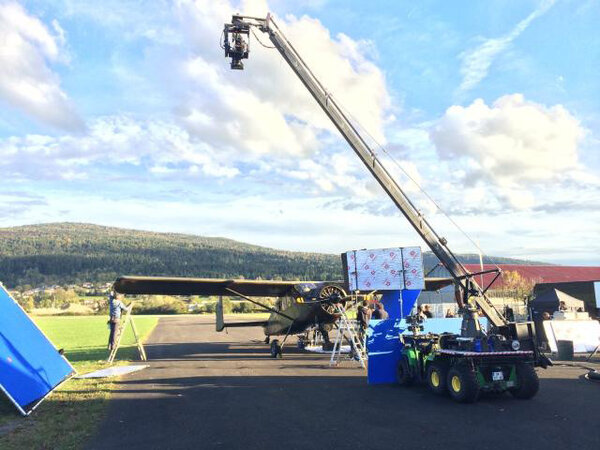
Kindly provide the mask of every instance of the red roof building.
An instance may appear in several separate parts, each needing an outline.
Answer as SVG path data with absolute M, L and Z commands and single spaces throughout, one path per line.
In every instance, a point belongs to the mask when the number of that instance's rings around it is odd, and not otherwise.
M 548 283 L 581 282 L 600 281 L 600 267 L 566 266 L 542 265 L 527 265 L 505 264 L 497 264 L 505 272 L 511 271 L 516 272 L 524 278 L 531 281 L 535 284 Z M 478 264 L 465 264 L 465 267 L 472 273 L 480 272 L 482 267 Z M 503 278 L 501 275 L 493 284 L 490 289 L 503 289 Z M 487 286 L 493 279 L 495 274 L 483 274 L 483 287 Z M 496 266 L 492 264 L 483 264 L 483 270 L 487 270 L 494 269 Z M 477 275 L 476 280 L 479 284 L 480 276 Z

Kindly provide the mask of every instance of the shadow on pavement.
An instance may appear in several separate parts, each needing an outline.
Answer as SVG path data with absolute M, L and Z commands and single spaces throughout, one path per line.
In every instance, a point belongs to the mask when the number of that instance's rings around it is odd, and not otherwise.
M 425 387 L 402 388 L 395 386 L 368 386 L 362 377 L 300 376 L 277 376 L 257 377 L 220 376 L 216 377 L 168 377 L 143 381 L 120 381 L 119 395 L 128 398 L 113 400 L 112 412 L 92 448 L 247 448 L 251 449 L 290 448 L 462 448 L 494 449 L 519 448 L 538 449 L 557 448 L 598 449 L 600 435 L 595 414 L 600 397 L 597 386 L 579 385 L 577 380 L 555 379 L 543 380 L 540 394 L 530 401 L 519 401 L 508 395 L 484 397 L 477 403 L 469 405 L 456 404 L 446 397 L 435 397 Z
M 224 342 L 213 342 L 211 343 L 160 343 L 146 344 L 145 347 L 148 358 L 153 361 L 166 360 L 170 361 L 201 360 L 207 361 L 228 360 L 236 360 L 273 359 L 270 355 L 269 345 L 254 343 Z M 311 353 L 298 349 L 294 344 L 284 348 L 284 359 L 289 359 L 290 357 L 317 360 L 326 360 L 327 355 Z

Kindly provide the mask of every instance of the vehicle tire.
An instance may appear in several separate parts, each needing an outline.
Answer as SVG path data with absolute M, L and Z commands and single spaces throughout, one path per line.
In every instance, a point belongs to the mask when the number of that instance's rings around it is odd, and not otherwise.
M 407 357 L 403 355 L 398 363 L 397 367 L 396 374 L 397 383 L 402 386 L 407 386 L 411 384 L 413 380 L 408 361 Z
M 466 365 L 455 365 L 448 370 L 446 381 L 447 385 L 447 389 L 451 397 L 456 401 L 460 403 L 472 403 L 476 401 L 480 392 L 479 384 L 477 380 L 475 371 Z
M 280 345 L 278 340 L 273 340 L 271 343 L 270 349 L 271 357 L 275 358 L 280 357 L 281 357 L 282 353 L 282 349 Z
M 448 392 L 447 387 L 448 364 L 443 362 L 434 362 L 429 363 L 426 373 L 427 384 L 429 388 L 434 394 L 439 395 L 446 395 Z
M 534 367 L 532 364 L 520 363 L 516 364 L 517 387 L 508 389 L 514 397 L 520 399 L 529 399 L 536 395 L 539 389 L 539 379 Z

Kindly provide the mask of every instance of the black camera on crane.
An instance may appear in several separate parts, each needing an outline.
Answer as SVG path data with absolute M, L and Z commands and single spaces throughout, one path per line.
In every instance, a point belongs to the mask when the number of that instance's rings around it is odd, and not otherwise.
M 234 16 L 233 20 L 231 24 L 225 24 L 223 32 L 223 48 L 225 52 L 225 57 L 231 57 L 231 70 L 244 70 L 242 59 L 247 59 L 249 54 L 249 39 L 250 25 L 239 20 Z

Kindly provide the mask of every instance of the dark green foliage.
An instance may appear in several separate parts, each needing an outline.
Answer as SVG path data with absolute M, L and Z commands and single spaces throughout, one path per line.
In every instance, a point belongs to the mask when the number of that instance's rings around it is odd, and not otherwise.
M 32 298 L 30 297 L 29 297 L 18 298 L 18 302 L 25 311 L 29 313 L 33 310 L 34 306 L 34 302 Z
M 137 231 L 86 224 L 66 223 L 56 223 L 6 228 L 0 228 L 0 280 L 9 288 L 27 285 L 33 286 L 90 282 L 113 282 L 118 275 L 173 276 L 192 277 L 303 280 L 342 280 L 341 261 L 339 255 L 282 251 L 247 244 L 227 239 L 178 234 Z M 425 254 L 425 267 L 433 267 L 438 260 L 430 254 Z M 464 262 L 478 261 L 478 256 L 467 257 Z M 504 261 L 498 257 L 497 262 Z
M 146 314 L 150 315 L 159 314 L 183 314 L 188 312 L 186 303 L 176 297 L 166 296 L 154 296 L 146 297 L 144 296 L 143 301 L 134 303 L 133 309 L 132 313 L 136 315 L 142 315 Z
M 254 312 L 254 309 L 252 304 L 248 302 L 240 302 L 233 306 L 232 311 L 232 312 L 237 313 L 250 313 Z
M 110 282 L 120 275 L 144 275 L 224 278 L 326 280 L 341 279 L 341 265 L 339 256 L 311 253 L 288 252 L 255 246 L 221 238 L 212 238 L 188 235 L 137 231 L 84 224 L 60 223 L 7 228 L 0 229 L 0 279 L 9 288 L 29 284 L 33 286 L 88 282 Z
M 223 311 L 224 314 L 228 314 L 233 312 L 233 304 L 229 298 L 225 297 L 224 297 L 222 301 Z

